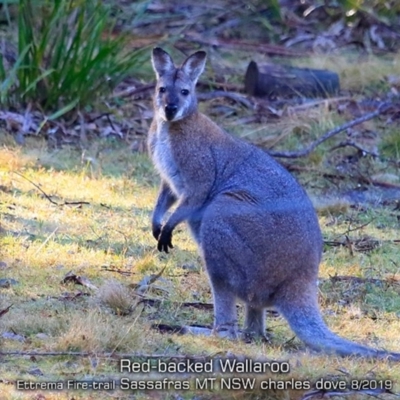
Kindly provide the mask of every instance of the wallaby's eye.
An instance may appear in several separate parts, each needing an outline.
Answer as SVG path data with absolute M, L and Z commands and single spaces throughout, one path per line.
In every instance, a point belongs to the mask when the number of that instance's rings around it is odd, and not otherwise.
M 166 88 L 164 87 L 160 87 L 159 90 L 160 93 L 165 93 L 166 92 Z
M 182 89 L 181 92 L 182 95 L 187 96 L 189 94 L 189 90 L 185 89 Z

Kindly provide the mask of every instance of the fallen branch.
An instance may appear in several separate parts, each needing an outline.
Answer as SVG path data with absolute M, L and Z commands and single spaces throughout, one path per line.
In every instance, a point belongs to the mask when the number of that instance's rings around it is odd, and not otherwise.
M 341 132 L 354 126 L 367 121 L 374 118 L 379 115 L 383 113 L 393 106 L 393 103 L 383 103 L 373 112 L 368 113 L 358 118 L 348 122 L 333 129 L 329 131 L 324 135 L 320 138 L 313 142 L 307 147 L 299 151 L 291 152 L 284 152 L 268 150 L 268 154 L 275 157 L 288 158 L 296 158 L 303 157 L 308 155 L 318 146 L 325 141 L 336 135 Z

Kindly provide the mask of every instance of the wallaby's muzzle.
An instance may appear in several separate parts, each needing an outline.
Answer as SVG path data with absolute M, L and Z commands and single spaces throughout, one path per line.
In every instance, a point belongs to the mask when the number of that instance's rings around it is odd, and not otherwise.
M 172 121 L 177 113 L 178 107 L 176 104 L 167 104 L 165 107 L 165 114 L 166 118 L 168 121 Z

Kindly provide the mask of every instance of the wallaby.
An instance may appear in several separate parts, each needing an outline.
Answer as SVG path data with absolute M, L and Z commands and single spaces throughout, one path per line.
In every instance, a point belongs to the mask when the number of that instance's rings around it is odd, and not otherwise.
M 200 50 L 187 58 L 180 67 L 176 67 L 168 53 L 160 48 L 154 48 L 151 61 L 157 78 L 154 100 L 154 118 L 150 128 L 148 142 L 151 157 L 161 177 L 161 186 L 152 219 L 152 232 L 158 243 L 158 250 L 168 252 L 172 246 L 172 232 L 179 223 L 186 221 L 200 249 L 211 283 L 214 305 L 214 332 L 234 338 L 238 335 L 235 299 L 245 302 L 245 332 L 264 336 L 265 307 L 273 306 L 285 317 L 298 337 L 313 349 L 345 356 L 352 355 L 400 360 L 400 353 L 392 353 L 363 346 L 341 338 L 330 331 L 322 319 L 317 302 L 317 278 L 322 249 L 322 238 L 316 213 L 308 196 L 292 175 L 266 153 L 257 147 L 230 135 L 198 111 L 195 90 L 196 83 L 205 66 L 206 53 Z M 175 202 L 177 207 L 163 224 L 164 215 Z

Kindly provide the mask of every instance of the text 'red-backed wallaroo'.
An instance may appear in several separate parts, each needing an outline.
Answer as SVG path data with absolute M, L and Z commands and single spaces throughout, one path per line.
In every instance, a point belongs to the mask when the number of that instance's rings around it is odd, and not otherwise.
M 198 245 L 210 279 L 214 302 L 214 332 L 231 337 L 237 337 L 236 299 L 243 301 L 246 307 L 245 331 L 264 336 L 264 308 L 274 306 L 287 319 L 294 332 L 310 347 L 329 353 L 400 360 L 400 353 L 392 353 L 363 346 L 341 338 L 330 331 L 322 319 L 317 302 L 317 278 L 322 249 L 322 238 L 316 214 L 307 194 L 289 173 L 262 150 L 228 134 L 207 117 L 198 112 L 195 91 L 196 83 L 205 66 L 206 53 L 200 50 L 189 57 L 177 69 L 168 53 L 156 47 L 152 54 L 152 62 L 157 78 L 154 100 L 154 117 L 149 134 L 149 151 L 161 178 L 161 186 L 152 219 L 153 236 L 158 240 L 158 250 L 167 252 L 172 246 L 172 231 L 180 223 L 186 220 Z M 163 220 L 167 211 L 175 202 L 178 206 L 164 223 Z

